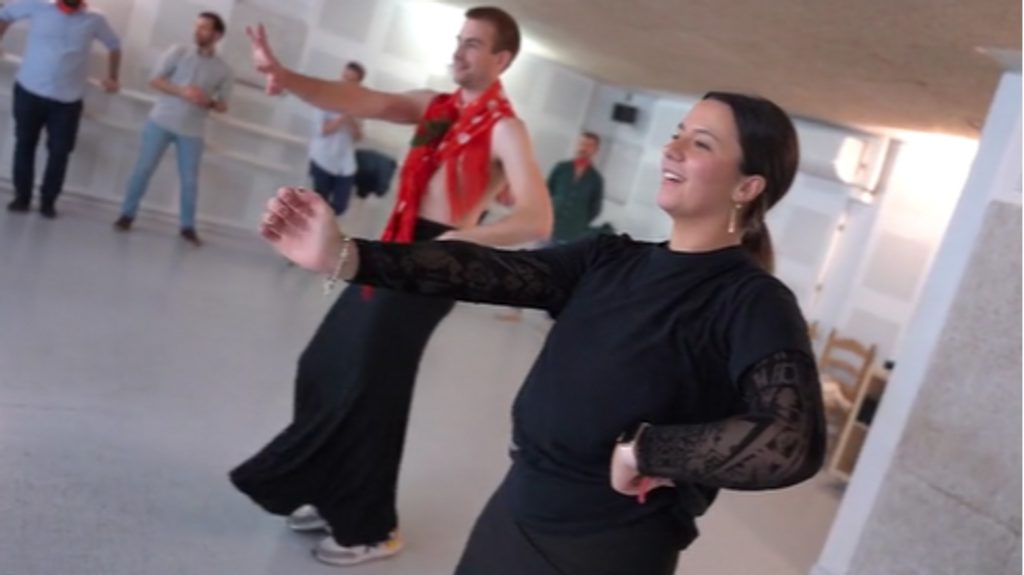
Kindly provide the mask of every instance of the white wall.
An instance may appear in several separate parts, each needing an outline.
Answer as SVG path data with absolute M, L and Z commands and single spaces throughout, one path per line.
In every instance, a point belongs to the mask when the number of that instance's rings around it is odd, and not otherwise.
M 830 280 L 823 290 L 819 316 L 823 321 L 822 329 L 836 328 L 844 334 L 878 346 L 879 360 L 892 359 L 898 362 L 900 345 L 906 334 L 905 328 L 919 302 L 920 291 L 946 230 L 967 176 L 977 148 L 977 141 L 946 137 L 918 135 L 906 137 L 892 146 L 889 168 L 873 204 L 862 206 L 850 214 L 850 227 L 846 232 L 841 249 L 828 273 Z
M 670 229 L 670 220 L 656 207 L 655 198 L 661 176 L 660 161 L 662 148 L 674 132 L 676 126 L 694 104 L 697 99 L 669 98 L 602 84 L 597 87 L 584 120 L 584 128 L 602 136 L 602 145 L 596 164 L 605 175 L 605 203 L 600 221 L 611 222 L 618 229 L 642 240 L 660 240 L 666 238 Z M 615 103 L 627 103 L 639 109 L 636 123 L 632 125 L 612 122 L 612 110 Z
M 964 341 L 975 335 L 948 333 L 945 328 L 988 214 L 1007 212 L 995 205 L 1020 204 L 1022 164 L 1021 132 L 1022 86 L 1019 64 L 1015 72 L 1005 73 L 995 94 L 974 159 L 927 275 L 906 330 L 909 335 L 901 342 L 898 361 L 852 479 L 827 542 L 814 571 L 815 575 L 844 575 L 851 570 L 859 546 L 867 537 L 871 518 L 884 512 L 876 507 L 887 483 L 891 482 L 894 459 L 913 410 L 930 415 L 945 414 L 933 423 L 960 435 L 965 426 L 964 413 L 969 423 L 982 430 L 943 446 L 955 458 L 957 450 L 969 450 L 973 441 L 984 441 L 993 427 L 985 421 L 995 413 L 982 405 L 972 408 L 969 401 L 957 403 L 947 397 L 919 406 L 919 393 L 935 365 L 950 369 L 961 368 L 935 356 L 942 341 L 960 338 L 963 348 L 985 347 L 986 336 Z M 903 559 L 921 557 L 923 552 L 939 557 L 931 543 L 918 538 L 930 528 L 944 534 L 973 527 L 962 520 L 950 528 L 943 523 L 951 514 L 936 514 L 910 538 L 915 547 L 900 550 Z M 915 502 L 936 493 L 932 483 L 948 483 L 953 475 L 943 477 L 942 460 L 932 457 L 932 471 L 915 468 L 912 472 L 922 474 Z M 976 492 L 978 485 L 964 482 L 945 487 L 939 498 L 955 499 L 957 506 L 977 510 L 976 502 L 962 495 L 965 487 Z M 989 383 L 990 374 L 967 371 L 954 389 Z M 1003 354 L 1000 369 L 1016 360 L 1016 377 L 1019 382 L 1019 341 L 1014 360 L 1002 345 L 995 346 Z M 1007 565 L 1006 573 L 1019 572 L 1019 515 L 1016 519 L 1016 562 Z M 1020 443 L 1012 443 L 994 457 L 1019 458 Z M 1008 228 L 1007 248 L 1020 241 L 1018 210 L 1016 229 Z M 996 389 L 986 387 L 969 393 L 987 398 L 998 394 Z M 997 312 L 1002 309 L 1019 312 L 1019 301 L 1006 306 L 984 304 Z M 963 559 L 991 558 L 968 547 Z M 982 313 L 971 320 L 983 329 L 989 317 Z M 976 476 L 991 471 L 978 466 L 966 471 Z M 941 178 L 940 163 L 930 164 L 935 179 Z M 1013 395 L 996 396 L 995 401 L 1013 401 Z M 949 374 L 932 375 L 932 380 L 947 380 Z M 960 418 L 952 428 L 946 425 L 950 417 Z M 953 464 L 958 477 L 965 475 L 964 469 Z M 921 516 L 920 507 L 911 510 L 917 519 Z M 940 569 L 956 569 L 955 565 L 942 565 Z M 1012 411 L 1012 405 L 1003 405 L 999 409 Z M 997 292 L 1006 292 L 1004 284 Z M 952 408 L 954 415 L 944 415 Z
M 260 82 L 252 68 L 244 26 L 263 22 L 281 60 L 305 72 L 324 77 L 336 77 L 347 60 L 358 60 L 368 68 L 367 85 L 381 89 L 452 88 L 447 69 L 462 19 L 461 11 L 423 3 L 405 3 L 394 0 L 294 0 L 90 0 L 90 6 L 104 13 L 124 39 L 123 93 L 111 96 L 94 90 L 87 96 L 86 113 L 93 120 L 85 122 L 67 181 L 68 192 L 107 202 L 119 202 L 136 157 L 140 129 L 151 105 L 146 81 L 161 52 L 173 42 L 190 42 L 194 18 L 201 10 L 215 10 L 226 19 L 229 31 L 219 50 L 235 67 L 241 81 Z M 311 108 L 291 97 L 269 98 L 259 89 L 240 84 L 236 87 L 227 121 L 211 122 L 200 188 L 200 221 L 250 229 L 257 223 L 266 199 L 279 185 L 305 183 L 306 141 L 311 128 Z M 545 169 L 571 152 L 596 82 L 530 52 L 522 54 L 504 80 L 517 112 L 529 123 L 538 160 Z M 143 207 L 171 216 L 177 210 L 177 182 L 173 154 L 169 154 L 154 179 Z M 14 64 L 0 65 L 0 158 L 0 178 L 9 179 L 13 138 L 9 110 Z M 413 129 L 373 121 L 367 125 L 367 145 L 401 158 Z M 12 27 L 4 41 L 4 51 L 16 59 L 24 46 L 25 24 Z M 105 51 L 96 45 L 93 56 L 93 75 L 100 78 L 105 72 Z

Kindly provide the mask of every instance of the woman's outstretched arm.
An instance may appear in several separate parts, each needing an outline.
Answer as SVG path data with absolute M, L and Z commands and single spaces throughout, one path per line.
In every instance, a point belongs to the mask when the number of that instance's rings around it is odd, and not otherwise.
M 278 252 L 299 266 L 343 281 L 400 291 L 455 299 L 463 301 L 527 308 L 557 309 L 564 305 L 596 253 L 598 243 L 610 241 L 606 238 L 543 250 L 502 250 L 456 240 L 406 243 L 395 243 L 346 238 L 339 229 L 332 210 L 320 195 L 293 188 L 282 188 L 270 202 L 261 225 L 261 233 Z
M 460 301 L 542 309 L 557 309 L 564 305 L 584 272 L 594 247 L 594 241 L 540 250 L 502 250 L 461 241 L 432 241 L 404 244 L 356 239 L 350 242 L 357 262 L 348 279 L 353 283 L 411 293 L 456 299 Z

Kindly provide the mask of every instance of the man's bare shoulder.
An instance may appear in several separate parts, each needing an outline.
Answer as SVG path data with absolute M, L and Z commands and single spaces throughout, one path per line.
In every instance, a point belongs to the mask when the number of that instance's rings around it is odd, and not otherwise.
M 525 123 L 521 118 L 511 116 L 502 118 L 495 123 L 495 131 L 504 133 L 508 135 L 519 135 L 527 133 L 527 128 Z
M 506 117 L 497 121 L 494 126 L 492 133 L 492 144 L 497 147 L 501 147 L 508 149 L 511 147 L 516 147 L 528 141 L 528 132 L 525 122 L 519 118 L 515 117 Z

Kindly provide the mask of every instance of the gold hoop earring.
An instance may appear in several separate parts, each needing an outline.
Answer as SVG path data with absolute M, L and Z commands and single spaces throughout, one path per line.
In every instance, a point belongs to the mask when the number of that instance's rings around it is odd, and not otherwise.
M 728 226 L 727 230 L 730 235 L 736 232 L 738 216 L 741 211 L 743 207 L 743 203 L 736 203 L 730 215 Z

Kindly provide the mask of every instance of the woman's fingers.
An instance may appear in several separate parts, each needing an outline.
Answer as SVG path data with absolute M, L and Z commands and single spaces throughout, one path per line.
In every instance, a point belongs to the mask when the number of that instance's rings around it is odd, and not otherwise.
M 278 241 L 283 238 L 280 233 L 274 228 L 265 224 L 261 225 L 260 232 L 261 236 L 269 241 L 274 242 Z
M 277 197 L 281 202 L 285 206 L 295 213 L 301 214 L 306 217 L 314 217 L 316 214 L 311 204 L 313 197 L 304 190 L 300 188 L 294 188 L 286 187 L 279 190 Z
M 289 188 L 282 188 L 275 197 L 268 202 L 267 213 L 278 217 L 290 226 L 301 228 L 308 227 L 310 221 L 315 215 L 315 211 L 300 197 L 299 193 Z
M 670 487 L 674 486 L 674 482 L 670 479 L 658 478 L 647 478 L 647 485 L 648 490 L 651 490 L 662 487 Z
M 318 205 L 320 197 L 300 188 L 282 187 L 276 193 L 268 202 L 264 215 L 260 223 L 260 234 L 272 241 L 278 240 L 288 235 L 305 231 L 311 228 L 322 215 L 322 206 Z

